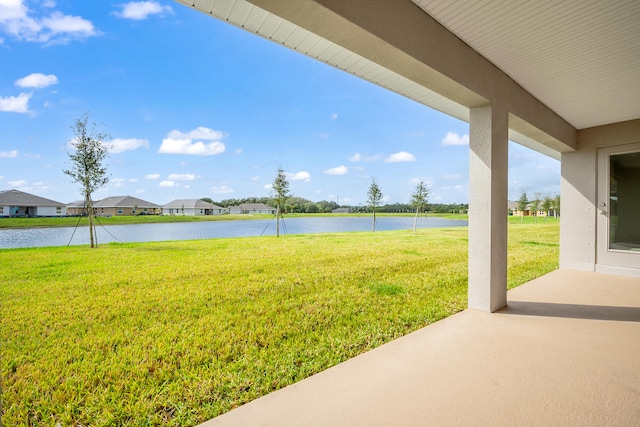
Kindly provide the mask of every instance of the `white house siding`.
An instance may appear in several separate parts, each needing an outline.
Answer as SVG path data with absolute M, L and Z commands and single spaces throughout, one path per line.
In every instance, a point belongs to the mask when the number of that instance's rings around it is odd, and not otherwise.
M 37 206 L 39 207 L 34 207 L 30 208 L 30 216 L 44 216 L 48 217 L 61 216 L 66 216 L 66 207 L 41 206 Z M 33 209 L 34 213 L 31 213 Z

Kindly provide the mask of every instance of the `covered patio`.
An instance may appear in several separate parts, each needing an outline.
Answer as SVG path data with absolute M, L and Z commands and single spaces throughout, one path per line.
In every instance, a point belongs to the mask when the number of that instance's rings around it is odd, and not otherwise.
M 288 387 L 261 398 L 203 424 L 203 426 L 373 426 L 446 425 L 631 426 L 640 424 L 640 279 L 571 270 L 557 270 L 510 291 L 508 307 L 492 314 L 472 309 L 459 313 Z
M 640 143 L 640 1 L 562 1 L 517 2 L 506 0 L 250 0 L 176 0 L 188 6 L 362 78 L 469 123 L 470 188 L 469 201 L 469 309 L 210 421 L 207 425 L 640 425 Z M 507 293 L 507 204 L 509 139 L 561 161 L 561 194 L 560 269 Z

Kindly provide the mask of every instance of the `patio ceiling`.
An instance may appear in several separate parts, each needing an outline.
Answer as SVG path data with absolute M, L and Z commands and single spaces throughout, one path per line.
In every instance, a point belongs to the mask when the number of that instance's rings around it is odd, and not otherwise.
M 502 88 L 513 95 L 507 102 L 511 107 L 510 139 L 556 158 L 575 147 L 575 130 L 640 118 L 640 24 L 640 2 L 633 0 L 597 1 L 585 2 L 581 0 L 521 2 L 501 0 L 471 2 L 464 0 L 417 0 L 405 1 L 375 0 L 340 2 L 328 0 L 176 0 L 179 2 L 391 90 L 444 113 L 468 121 L 470 108 L 495 100 Z M 388 26 L 380 25 L 380 15 L 389 17 Z M 427 15 L 419 17 L 421 8 Z
M 636 0 L 557 1 L 553 0 L 524 1 L 500 0 L 470 1 L 466 0 L 411 0 L 503 71 L 538 99 L 578 129 L 625 121 L 640 118 L 640 2 Z

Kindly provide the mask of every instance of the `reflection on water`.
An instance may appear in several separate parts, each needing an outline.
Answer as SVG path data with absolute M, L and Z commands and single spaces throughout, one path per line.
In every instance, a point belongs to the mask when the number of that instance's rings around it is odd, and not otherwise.
M 97 243 L 122 242 L 134 242 L 201 239 L 257 236 L 264 235 L 275 235 L 275 219 L 273 220 L 224 221 L 192 223 L 174 223 L 140 224 L 97 227 Z M 56 228 L 0 229 L 0 248 L 12 248 L 77 245 L 89 244 L 88 227 L 81 227 L 76 230 L 72 227 L 54 227 Z M 285 218 L 281 225 L 281 234 L 305 234 L 335 232 L 371 231 L 371 217 L 325 217 Z M 377 217 L 376 230 L 392 230 L 413 229 L 413 217 Z M 422 228 L 433 228 L 466 226 L 468 221 L 424 217 L 419 219 L 418 226 Z

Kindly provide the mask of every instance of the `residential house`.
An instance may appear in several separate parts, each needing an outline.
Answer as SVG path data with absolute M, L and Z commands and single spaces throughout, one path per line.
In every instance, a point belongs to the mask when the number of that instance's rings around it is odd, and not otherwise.
M 114 196 L 93 202 L 94 215 L 105 216 L 145 215 L 158 215 L 162 213 L 162 206 L 131 196 Z
M 509 201 L 509 212 L 514 216 L 523 216 L 528 217 L 526 216 L 546 217 L 552 215 L 554 210 L 546 211 L 540 208 L 537 212 L 533 212 L 532 205 L 531 203 L 527 204 L 526 208 L 520 211 L 518 202 Z
M 162 206 L 162 215 L 178 215 L 193 216 L 216 215 L 223 214 L 226 210 L 222 207 L 216 205 L 199 199 L 177 199 Z
M 229 207 L 229 214 L 271 214 L 275 215 L 277 210 L 263 203 L 245 203 L 235 206 Z
M 66 209 L 67 207 L 67 214 L 73 216 L 79 216 L 86 215 L 87 213 L 86 205 L 84 200 L 77 200 L 67 204 Z
M 66 206 L 62 203 L 31 194 L 13 189 L 11 190 L 0 191 L 0 217 L 58 217 L 67 215 Z
M 469 123 L 469 155 L 468 310 L 264 398 L 245 405 L 221 417 L 214 425 L 335 425 L 389 425 L 599 424 L 638 425 L 640 306 L 640 224 L 640 57 L 640 1 L 557 2 L 398 0 L 176 0 L 205 14 L 318 60 Z M 507 293 L 507 201 L 509 140 L 561 161 L 561 202 L 559 270 Z M 407 256 L 407 262 L 426 262 Z
M 341 207 L 332 210 L 332 213 L 337 214 L 346 214 L 351 213 L 351 209 L 347 207 Z

